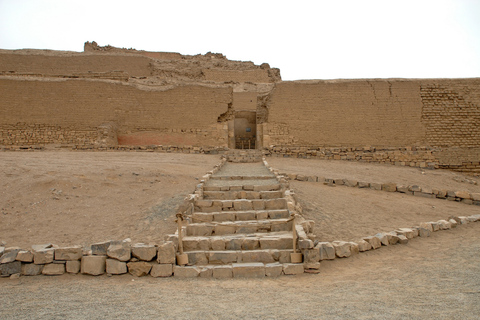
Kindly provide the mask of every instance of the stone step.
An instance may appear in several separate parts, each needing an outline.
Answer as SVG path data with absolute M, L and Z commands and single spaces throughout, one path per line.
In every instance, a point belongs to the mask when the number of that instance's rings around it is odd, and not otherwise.
M 219 251 L 191 251 L 185 252 L 188 256 L 188 265 L 223 265 L 233 263 L 249 263 L 253 262 L 268 263 L 280 262 L 281 263 L 287 263 L 291 262 L 290 254 L 293 253 L 293 250 L 284 249 L 284 250 L 260 250 L 233 251 L 229 250 Z
M 286 209 L 279 209 L 275 210 L 259 210 L 237 211 L 208 212 L 194 212 L 192 215 L 192 223 L 210 222 L 215 221 L 215 222 L 234 221 L 256 220 L 275 219 L 286 219 L 290 217 L 290 212 Z
M 275 180 L 270 181 L 266 180 L 261 180 L 270 183 L 268 184 L 254 184 L 254 182 L 251 184 L 242 184 L 235 180 L 231 181 L 227 181 L 223 184 L 207 183 L 203 188 L 204 192 L 211 191 L 243 191 L 241 190 L 248 191 L 275 191 L 280 189 L 280 184 Z
M 217 222 L 197 223 L 191 223 L 186 226 L 186 236 L 213 236 L 235 234 L 242 234 L 263 233 L 285 231 L 292 230 L 292 221 L 288 219 L 266 219 L 264 220 L 254 220 L 232 221 Z
M 274 199 L 283 197 L 283 192 L 281 191 L 221 191 L 205 191 L 204 189 L 203 195 L 204 199 L 226 200 L 249 199 Z
M 247 199 L 225 200 L 212 200 L 206 199 L 200 200 L 196 200 L 194 204 L 194 211 L 199 212 L 209 212 L 232 211 L 264 210 L 287 209 L 287 202 L 285 198 L 277 198 L 275 199 Z
M 269 180 L 276 177 L 273 175 L 265 175 L 245 176 L 241 175 L 237 176 L 229 175 L 230 176 L 222 175 L 213 175 L 209 178 L 212 180 L 245 180 L 243 181 L 252 180 Z
M 224 278 L 251 278 L 276 277 L 283 275 L 292 275 L 301 274 L 304 272 L 304 268 L 303 264 L 282 263 L 276 262 L 272 263 L 250 262 L 244 263 L 231 263 L 223 265 L 206 265 L 184 266 L 174 266 L 174 276 L 181 278 L 192 278 L 199 277 L 223 279 Z
M 183 246 L 185 251 L 212 250 L 217 251 L 232 250 L 281 249 L 293 249 L 293 237 L 292 232 L 286 231 L 279 232 L 261 233 L 227 235 L 219 236 L 187 236 L 183 237 Z M 177 237 L 172 235 L 171 237 Z

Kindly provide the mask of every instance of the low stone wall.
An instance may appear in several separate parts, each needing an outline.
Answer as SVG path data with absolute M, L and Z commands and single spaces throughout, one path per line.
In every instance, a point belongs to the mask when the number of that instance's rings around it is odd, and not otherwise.
M 415 167 L 430 168 L 434 169 L 439 167 L 439 162 L 432 153 L 437 149 L 429 147 L 417 147 L 413 146 L 401 147 L 325 147 L 299 146 L 271 146 L 266 148 L 267 156 L 280 157 L 287 157 L 311 159 L 334 160 L 342 160 L 379 163 L 388 163 L 396 165 Z
M 321 183 L 332 186 L 342 186 L 364 188 L 368 188 L 381 191 L 392 192 L 397 192 L 421 197 L 441 199 L 460 202 L 467 204 L 480 206 L 480 193 L 472 193 L 465 191 L 457 191 L 433 188 L 431 189 L 423 188 L 417 185 L 398 185 L 395 183 L 380 183 L 366 182 L 349 179 L 333 179 L 315 176 L 309 176 L 298 174 L 284 174 L 290 178 L 288 179 L 299 181 L 314 182 Z

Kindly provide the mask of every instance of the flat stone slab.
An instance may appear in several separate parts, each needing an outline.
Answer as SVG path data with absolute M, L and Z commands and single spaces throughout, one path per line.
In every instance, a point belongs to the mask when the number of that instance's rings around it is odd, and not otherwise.
M 233 270 L 233 276 L 236 278 L 258 278 L 265 277 L 266 273 L 265 265 L 262 263 L 234 263 L 232 264 Z

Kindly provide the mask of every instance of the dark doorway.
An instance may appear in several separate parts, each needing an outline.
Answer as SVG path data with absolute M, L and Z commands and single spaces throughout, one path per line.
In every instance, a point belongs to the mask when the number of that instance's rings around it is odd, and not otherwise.
M 256 125 L 256 111 L 237 111 L 235 114 L 234 124 L 235 146 L 236 149 L 256 149 L 256 132 L 257 134 Z

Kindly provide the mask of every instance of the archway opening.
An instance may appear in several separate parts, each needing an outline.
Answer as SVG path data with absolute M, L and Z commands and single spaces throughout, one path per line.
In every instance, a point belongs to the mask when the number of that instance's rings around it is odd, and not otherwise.
M 256 111 L 237 111 L 235 114 L 234 125 L 235 147 L 237 149 L 256 149 L 256 137 L 257 133 L 256 122 Z

